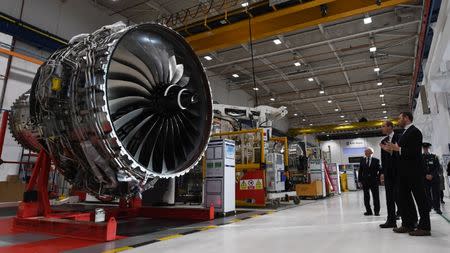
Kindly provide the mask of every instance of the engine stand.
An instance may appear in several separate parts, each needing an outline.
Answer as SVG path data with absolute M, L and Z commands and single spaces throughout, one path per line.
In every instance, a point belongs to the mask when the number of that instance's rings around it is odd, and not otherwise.
M 117 239 L 117 224 L 116 219 L 121 218 L 133 218 L 140 217 L 166 219 L 188 219 L 202 221 L 210 220 L 214 219 L 214 206 L 208 209 L 196 208 L 168 208 L 142 207 L 142 200 L 138 198 L 126 199 L 121 199 L 119 203 L 119 207 L 105 208 L 106 218 L 106 222 L 94 222 L 95 218 L 94 212 L 63 212 L 52 210 L 49 202 L 48 189 L 48 178 L 51 167 L 51 159 L 45 151 L 41 150 L 34 167 L 32 175 L 25 191 L 23 201 L 20 203 L 17 214 L 13 222 L 13 229 L 17 231 L 38 232 L 53 234 L 61 236 L 86 240 L 105 241 L 111 241 Z

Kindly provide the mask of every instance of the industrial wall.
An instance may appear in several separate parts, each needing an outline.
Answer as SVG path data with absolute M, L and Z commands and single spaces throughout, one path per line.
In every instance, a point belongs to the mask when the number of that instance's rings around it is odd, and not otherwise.
M 383 137 L 371 137 L 369 138 L 359 138 L 351 139 L 335 140 L 325 141 L 320 143 L 321 150 L 326 152 L 331 151 L 331 162 L 336 163 L 348 163 L 348 157 L 352 157 L 365 156 L 363 151 L 366 147 L 370 147 L 374 149 L 374 157 L 380 159 L 381 151 L 379 144 L 382 138 Z
M 81 33 L 92 32 L 104 25 L 110 24 L 120 20 L 126 21 L 121 15 L 110 15 L 102 8 L 94 4 L 94 1 L 88 0 L 68 0 L 64 1 L 58 0 L 2 0 L 0 6 L 0 12 L 4 13 L 40 28 L 65 39 L 69 39 L 73 36 Z M 23 11 L 22 9 L 23 2 Z
M 424 65 L 424 77 L 422 83 L 421 92 L 414 114 L 414 124 L 422 131 L 425 141 L 432 143 L 431 152 L 436 154 L 440 157 L 442 163 L 442 156 L 450 154 L 450 58 L 450 5 L 449 1 L 442 1 L 438 19 L 433 28 L 434 34 L 429 56 Z M 450 195 L 449 187 L 450 182 L 448 181 L 446 195 Z M 444 176 L 447 172 L 444 168 Z M 446 168 L 446 163 L 443 167 Z

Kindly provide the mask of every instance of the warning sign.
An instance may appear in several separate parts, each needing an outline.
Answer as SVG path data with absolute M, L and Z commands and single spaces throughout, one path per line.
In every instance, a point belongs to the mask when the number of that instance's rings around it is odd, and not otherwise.
M 240 180 L 240 190 L 262 190 L 263 188 L 263 186 L 262 179 L 251 179 L 249 180 Z
M 240 180 L 240 190 L 247 190 L 248 188 L 247 182 L 246 181 L 248 180 Z
M 256 185 L 256 189 L 259 190 L 263 189 L 263 186 L 262 179 L 257 179 Z

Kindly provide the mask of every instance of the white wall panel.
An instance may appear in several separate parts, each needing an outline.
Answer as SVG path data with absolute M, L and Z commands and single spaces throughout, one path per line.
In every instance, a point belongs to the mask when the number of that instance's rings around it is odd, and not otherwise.
M 25 0 L 24 4 L 22 20 L 39 28 L 66 39 L 68 39 L 77 34 L 94 31 L 104 25 L 110 24 L 120 20 L 126 20 L 122 16 L 118 15 L 109 16 L 110 11 L 97 6 L 90 0 L 68 0 L 64 1 L 58 0 Z M 2 0 L 0 6 L 0 11 L 16 18 L 20 18 L 20 11 L 23 0 Z

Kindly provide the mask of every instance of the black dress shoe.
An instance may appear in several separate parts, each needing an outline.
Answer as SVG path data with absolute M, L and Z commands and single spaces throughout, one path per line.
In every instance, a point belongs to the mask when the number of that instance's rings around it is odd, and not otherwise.
M 408 235 L 413 236 L 431 236 L 431 232 L 428 230 L 417 229 L 408 233 L 410 234 Z
M 364 215 L 366 216 L 370 216 L 374 214 L 371 212 L 365 212 Z
M 378 225 L 381 227 L 379 228 L 397 228 L 397 227 L 396 223 L 389 223 L 387 222 L 383 224 Z
M 375 216 L 380 216 L 380 214 L 379 213 L 375 213 Z
M 437 214 L 441 215 L 442 213 L 442 211 L 440 210 L 435 210 Z
M 402 227 L 397 228 L 395 228 L 392 230 L 396 233 L 409 233 L 414 231 L 414 228 L 401 226 Z

